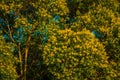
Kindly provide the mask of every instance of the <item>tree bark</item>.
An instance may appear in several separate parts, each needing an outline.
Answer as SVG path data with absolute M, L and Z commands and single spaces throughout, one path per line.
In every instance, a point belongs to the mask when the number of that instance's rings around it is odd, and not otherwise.
M 22 80 L 23 72 L 23 68 L 22 59 L 22 55 L 20 47 L 20 42 L 18 45 L 18 51 L 19 57 L 20 69 L 20 76 L 21 80 Z
M 29 44 L 31 37 L 31 35 L 28 36 L 26 47 L 25 50 L 25 58 L 24 71 L 24 79 L 22 80 L 26 80 L 27 67 L 27 61 L 29 48 L 30 47 Z

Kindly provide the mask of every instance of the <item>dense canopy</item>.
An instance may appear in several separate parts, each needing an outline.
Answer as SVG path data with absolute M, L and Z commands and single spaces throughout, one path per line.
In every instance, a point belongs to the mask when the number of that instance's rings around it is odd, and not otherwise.
M 0 80 L 104 80 L 102 79 L 109 80 L 116 80 L 120 79 L 120 21 L 120 0 L 1 0 L 0 3 Z

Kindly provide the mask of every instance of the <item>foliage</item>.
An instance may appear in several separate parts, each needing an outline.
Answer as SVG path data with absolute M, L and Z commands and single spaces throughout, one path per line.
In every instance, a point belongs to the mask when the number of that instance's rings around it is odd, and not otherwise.
M 8 43 L 10 44 L 5 44 L 5 41 L 3 37 L 1 35 L 0 38 L 0 79 L 2 80 L 6 80 L 11 79 L 12 80 L 16 80 L 18 76 L 16 70 L 16 66 L 15 65 L 17 62 L 18 61 L 16 57 L 12 54 L 13 52 L 13 48 L 14 48 L 12 44 Z
M 1 67 L 4 65 L 0 65 L 0 70 L 5 71 L 5 74 L 0 74 L 4 76 L 8 75 L 6 72 L 11 72 L 11 74 L 5 78 L 17 79 L 16 78 L 18 74 L 18 79 L 23 80 L 31 79 L 36 80 L 42 80 L 67 79 L 71 78 L 75 79 L 79 79 L 80 76 L 81 79 L 119 79 L 120 74 L 120 58 L 119 60 L 120 54 L 120 45 L 118 45 L 120 42 L 120 0 L 95 0 L 97 1 L 89 0 L 0 0 L 0 30 L 2 33 L 0 34 L 1 38 L 1 50 L 3 49 L 0 54 L 6 54 L 9 46 L 9 52 L 10 56 L 0 57 L 2 64 L 4 59 L 6 65 L 10 64 L 9 70 L 7 67 Z M 5 60 L 5 57 L 11 60 Z M 82 64 L 82 59 L 85 59 Z M 19 60 L 16 62 L 16 58 Z M 56 57 L 52 54 L 57 55 Z M 87 56 L 80 55 L 84 54 Z M 71 68 L 76 67 L 73 69 Z M 10 71 L 13 70 L 13 72 Z
M 15 50 L 13 54 L 18 57 L 19 61 L 19 64 L 15 66 L 17 66 L 17 72 L 19 76 L 19 79 L 23 79 L 26 80 L 26 78 L 30 78 L 32 74 L 32 71 L 33 71 L 34 75 L 37 71 L 38 76 L 34 76 L 30 79 L 39 79 L 42 75 L 42 77 L 45 76 L 47 71 L 45 72 L 43 69 L 45 66 L 43 68 L 39 68 L 44 65 L 40 62 L 42 62 L 41 53 L 42 51 L 39 50 L 37 45 L 39 42 L 39 45 L 45 45 L 48 35 L 47 37 L 47 32 L 46 25 L 51 26 L 57 24 L 52 20 L 56 15 L 60 15 L 58 16 L 62 17 L 68 13 L 68 8 L 67 8 L 65 0 L 59 1 L 61 0 L 51 0 L 47 1 L 41 0 L 36 1 L 32 0 L 31 1 L 27 0 L 25 1 L 19 0 L 15 1 L 17 0 L 10 1 L 12 0 L 8 1 L 1 1 L 0 6 L 0 30 L 2 30 L 2 34 L 5 39 L 6 43 L 5 44 L 9 43 L 9 42 L 14 44 L 15 46 Z M 31 68 L 34 68 L 34 64 L 35 65 L 37 66 L 35 71 Z M 33 51 L 33 45 L 35 49 L 35 51 Z M 59 21 L 63 21 L 65 19 L 63 19 Z M 39 61 L 39 58 L 41 58 L 41 61 Z M 41 63 L 42 64 L 38 65 L 37 64 Z M 45 74 L 45 75 L 42 74 L 46 73 Z M 32 50 L 30 50 L 31 48 Z M 28 55 L 29 53 L 29 57 Z M 35 60 L 35 64 L 34 63 Z M 29 72 L 30 70 L 31 72 Z M 30 61 L 31 60 L 33 61 Z
M 115 69 L 119 72 L 117 72 L 118 77 L 120 76 L 119 71 L 120 71 L 118 67 L 119 67 L 119 62 L 120 62 L 119 58 L 120 54 L 120 48 L 119 41 L 120 43 L 119 33 L 120 35 L 119 31 L 120 23 L 119 23 L 120 21 L 119 20 L 120 16 L 117 9 L 119 8 L 119 2 L 115 1 L 110 0 L 112 1 L 108 2 L 103 2 L 95 3 L 91 6 L 93 7 L 89 9 L 89 12 L 86 12 L 88 13 L 81 15 L 79 12 L 76 17 L 78 18 L 78 21 L 71 24 L 70 26 L 72 30 L 77 31 L 81 31 L 84 27 L 91 31 L 94 36 L 99 39 L 100 43 L 104 45 L 105 46 L 105 50 L 107 54 L 109 57 L 108 61 L 111 63 L 114 63 L 114 69 Z M 108 6 L 112 5 L 111 6 L 111 7 Z
M 106 79 L 107 77 L 111 78 L 111 79 L 116 77 L 116 73 L 112 69 L 109 64 L 108 59 L 108 57 L 106 53 L 103 45 L 96 39 L 95 38 L 90 32 L 91 31 L 85 30 L 87 29 L 80 31 L 82 32 L 75 32 L 69 29 L 64 29 L 66 30 L 55 30 L 51 37 L 48 40 L 48 42 L 44 48 L 43 57 L 44 63 L 48 66 L 48 70 L 55 76 L 56 76 L 56 79 L 63 80 L 67 80 L 74 79 L 72 80 L 84 79 Z M 95 44 L 97 45 L 94 45 Z

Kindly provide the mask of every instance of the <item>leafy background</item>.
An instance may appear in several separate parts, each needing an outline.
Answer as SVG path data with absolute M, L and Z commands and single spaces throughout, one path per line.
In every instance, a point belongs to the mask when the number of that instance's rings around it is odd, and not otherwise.
M 89 79 L 96 80 L 102 79 L 111 80 L 119 80 L 120 78 L 120 20 L 120 0 L 95 0 L 97 1 L 89 0 L 1 0 L 0 3 L 0 80 L 31 80 L 71 80 L 69 79 L 76 80 L 91 80 Z

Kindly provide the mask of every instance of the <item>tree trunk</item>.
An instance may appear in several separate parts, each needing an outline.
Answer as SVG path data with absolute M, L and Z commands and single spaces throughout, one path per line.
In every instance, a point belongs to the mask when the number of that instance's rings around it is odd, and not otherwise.
M 23 76 L 24 79 L 22 80 L 26 80 L 27 67 L 27 60 L 29 48 L 30 47 L 29 44 L 31 37 L 31 35 L 28 36 L 26 47 L 25 50 L 25 58 L 24 71 L 24 78 Z
M 26 46 L 25 53 L 25 58 L 24 71 L 24 80 L 26 80 L 26 76 L 27 68 L 27 62 L 28 52 L 29 48 L 27 47 Z
M 23 68 L 22 64 L 23 66 L 22 61 L 22 55 L 20 47 L 20 42 L 18 45 L 18 51 L 19 57 L 20 69 L 20 79 L 22 80 L 23 72 Z

